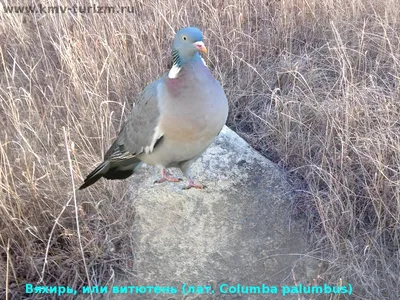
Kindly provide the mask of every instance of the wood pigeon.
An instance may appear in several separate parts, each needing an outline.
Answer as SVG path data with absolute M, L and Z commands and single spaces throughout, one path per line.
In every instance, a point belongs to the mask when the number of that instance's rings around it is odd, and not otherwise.
M 194 27 L 188 27 L 180 30 L 176 33 L 172 46 L 172 55 L 173 65 L 170 71 L 157 80 L 149 84 L 145 88 L 138 96 L 136 104 L 117 137 L 104 157 L 104 161 L 88 175 L 79 189 L 83 189 L 93 184 L 102 177 L 109 179 L 124 179 L 130 176 L 141 166 L 142 162 L 159 167 L 163 176 L 155 182 L 160 183 L 165 181 L 176 182 L 182 180 L 171 176 L 167 173 L 166 168 L 178 167 L 189 181 L 184 190 L 192 187 L 202 189 L 202 185 L 194 182 L 190 176 L 190 166 L 210 145 L 221 130 L 227 120 L 228 112 L 228 102 L 225 94 L 220 84 L 213 76 L 198 52 L 208 53 L 203 41 L 203 36 L 200 30 Z

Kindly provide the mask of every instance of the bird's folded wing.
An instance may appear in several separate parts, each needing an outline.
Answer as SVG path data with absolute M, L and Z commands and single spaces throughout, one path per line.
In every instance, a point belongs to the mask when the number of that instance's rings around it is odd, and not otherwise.
M 157 86 L 163 82 L 162 77 L 160 79 L 149 84 L 139 96 L 132 111 L 121 130 L 115 141 L 105 155 L 103 160 L 116 161 L 130 159 L 144 152 L 149 153 L 153 151 L 154 147 L 161 138 L 163 134 L 159 129 L 158 125 L 160 117 L 160 113 L 158 105 L 157 92 Z

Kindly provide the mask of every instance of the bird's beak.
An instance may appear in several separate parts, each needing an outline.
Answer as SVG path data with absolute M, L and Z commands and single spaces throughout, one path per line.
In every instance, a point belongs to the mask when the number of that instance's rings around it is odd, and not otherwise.
M 207 54 L 207 49 L 204 44 L 203 41 L 197 41 L 199 42 L 195 42 L 194 44 L 198 50 L 206 54 Z

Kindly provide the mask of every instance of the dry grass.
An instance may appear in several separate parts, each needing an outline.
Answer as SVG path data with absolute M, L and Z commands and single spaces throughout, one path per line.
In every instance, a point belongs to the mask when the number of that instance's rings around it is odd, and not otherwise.
M 309 217 L 314 246 L 333 262 L 322 275 L 326 281 L 338 282 L 339 278 L 354 284 L 357 299 L 398 299 L 400 266 L 400 87 L 400 3 L 396 0 L 293 0 L 271 1 L 252 0 L 216 1 L 211 0 L 165 1 L 136 1 L 130 14 L 7 14 L 0 11 L 0 244 L 0 298 L 4 299 L 6 287 L 10 298 L 22 299 L 25 283 L 35 283 L 41 280 L 44 285 L 67 284 L 76 288 L 88 284 L 88 276 L 93 284 L 105 284 L 130 268 L 132 248 L 127 239 L 133 217 L 133 206 L 126 191 L 127 182 L 99 182 L 96 188 L 77 194 L 79 204 L 74 205 L 73 183 L 81 183 L 82 177 L 93 167 L 116 134 L 127 110 L 131 108 L 136 93 L 168 68 L 172 28 L 194 25 L 203 29 L 210 52 L 208 64 L 224 86 L 230 102 L 231 111 L 228 123 L 257 149 L 303 179 L 304 185 L 298 205 Z M 80 216 L 80 235 L 77 230 L 76 215 Z

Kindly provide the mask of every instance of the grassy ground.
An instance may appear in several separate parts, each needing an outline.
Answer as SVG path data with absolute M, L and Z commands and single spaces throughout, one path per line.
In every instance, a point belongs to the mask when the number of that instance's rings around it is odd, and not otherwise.
M 42 285 L 67 284 L 77 288 L 86 283 L 88 277 L 96 284 L 107 284 L 117 273 L 129 270 L 132 255 L 131 246 L 126 239 L 133 216 L 132 203 L 124 193 L 127 182 L 99 182 L 96 189 L 85 190 L 76 197 L 74 188 L 98 161 L 117 133 L 127 111 L 131 109 L 135 94 L 165 71 L 170 64 L 170 44 L 174 29 L 189 25 L 199 26 L 204 32 L 210 53 L 206 61 L 226 90 L 231 109 L 228 124 L 265 155 L 302 179 L 296 211 L 308 215 L 310 241 L 332 262 L 321 275 L 321 280 L 338 283 L 339 278 L 354 285 L 358 299 L 398 299 L 400 266 L 400 5 L 397 0 L 283 0 L 279 1 L 243 0 L 221 1 L 205 0 L 197 1 L 135 1 L 131 13 L 83 14 L 66 13 L 28 14 L 6 13 L 0 6 L 0 215 L 0 298 L 4 299 L 6 291 L 20 299 L 25 283 L 35 283 L 43 278 Z M 14 1 L 12 5 L 23 5 L 23 1 Z M 130 5 L 121 1 L 110 5 Z

